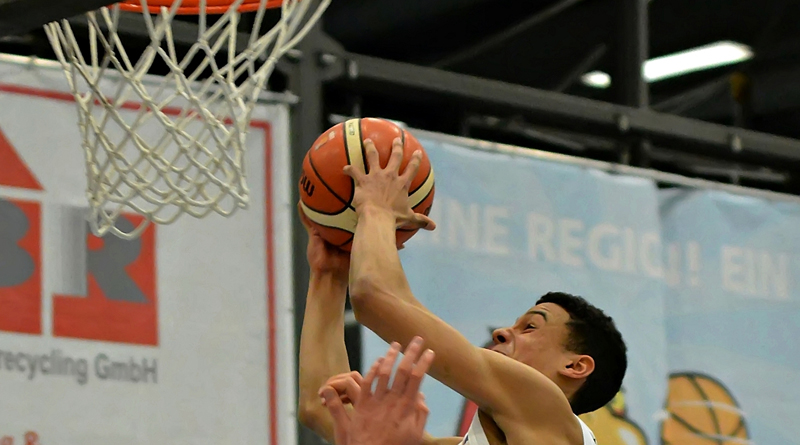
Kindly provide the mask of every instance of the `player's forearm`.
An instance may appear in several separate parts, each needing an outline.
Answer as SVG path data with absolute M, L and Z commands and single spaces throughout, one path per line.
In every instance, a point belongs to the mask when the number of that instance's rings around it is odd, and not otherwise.
M 344 310 L 347 288 L 346 278 L 333 276 L 329 274 L 317 275 L 312 274 L 309 285 L 300 344 L 299 377 L 299 407 L 301 419 L 305 416 L 312 416 L 316 413 L 327 415 L 320 402 L 318 391 L 327 379 L 337 374 L 350 372 L 344 337 Z
M 366 289 L 359 294 L 350 293 L 357 320 L 387 342 L 397 341 L 405 348 L 415 336 L 423 337 L 426 347 L 437 353 L 428 374 L 480 406 L 486 412 L 515 417 L 520 407 L 516 395 L 520 389 L 531 395 L 530 400 L 552 400 L 551 393 L 556 390 L 563 399 L 563 395 L 554 383 L 528 366 L 501 356 L 496 353 L 474 346 L 459 332 L 424 307 L 410 303 L 378 288 Z
M 397 341 L 405 347 L 415 335 L 433 341 L 441 337 L 437 330 L 450 327 L 441 322 L 414 297 L 402 267 L 396 245 L 394 215 L 381 209 L 361 209 L 351 252 L 350 289 L 351 302 L 358 321 L 388 342 Z
M 416 305 L 419 304 L 412 294 L 400 260 L 396 244 L 396 224 L 392 213 L 383 209 L 371 208 L 365 208 L 360 211 L 357 228 L 354 238 L 351 251 L 350 284 L 351 298 L 357 300 L 362 296 L 379 292 L 391 294 L 395 297 Z
M 351 289 L 351 299 L 357 320 L 387 342 L 398 342 L 405 348 L 415 336 L 423 337 L 426 347 L 436 352 L 436 357 L 428 373 L 433 377 L 478 404 L 484 409 L 491 410 L 499 405 L 486 392 L 492 392 L 491 388 L 480 383 L 476 389 L 477 382 L 496 380 L 489 377 L 485 363 L 480 355 L 481 350 L 473 345 L 457 331 L 420 304 L 414 304 L 397 297 L 398 293 L 385 291 L 382 287 L 363 287 L 357 294 Z

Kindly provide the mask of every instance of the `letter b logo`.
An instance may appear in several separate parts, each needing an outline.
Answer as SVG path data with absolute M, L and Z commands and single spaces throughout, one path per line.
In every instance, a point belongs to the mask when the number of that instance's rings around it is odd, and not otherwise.
M 34 334 L 40 334 L 42 330 L 41 322 L 42 318 L 41 311 L 42 292 L 41 281 L 41 255 L 40 204 L 34 202 L 0 199 L 0 331 Z
M 157 298 L 155 278 L 155 226 L 150 225 L 137 240 L 123 240 L 110 235 L 101 239 L 89 234 L 84 244 L 87 250 L 86 279 L 87 294 L 83 297 L 53 294 L 53 335 L 60 337 L 148 345 L 158 345 Z M 33 334 L 42 334 L 42 293 L 41 208 L 40 203 L 0 198 L 0 331 Z M 117 223 L 121 229 L 130 230 L 144 219 L 139 215 L 124 215 Z

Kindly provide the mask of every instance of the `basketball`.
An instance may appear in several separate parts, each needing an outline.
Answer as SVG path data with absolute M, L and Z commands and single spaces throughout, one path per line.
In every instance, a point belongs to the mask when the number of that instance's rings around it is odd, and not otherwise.
M 403 140 L 403 162 L 399 168 L 402 173 L 416 150 L 423 151 L 419 170 L 411 183 L 408 199 L 412 209 L 418 213 L 428 214 L 433 203 L 434 187 L 433 169 L 427 155 L 418 140 L 408 132 L 393 123 L 382 119 L 365 118 L 350 120 L 332 127 L 319 136 L 303 160 L 303 173 L 300 179 L 300 196 L 303 212 L 324 240 L 345 251 L 350 251 L 357 221 L 356 212 L 352 205 L 355 186 L 353 180 L 342 171 L 347 164 L 363 167 L 368 172 L 363 140 L 371 139 L 380 154 L 381 167 L 385 168 L 392 151 L 392 141 L 396 138 Z M 401 246 L 415 234 L 417 229 L 397 229 L 397 247 Z
M 669 416 L 662 425 L 662 443 L 669 444 L 704 445 L 745 443 L 750 439 L 742 411 L 728 390 L 720 383 L 707 376 L 689 373 L 678 373 L 670 376 L 668 397 L 666 405 L 666 410 Z
M 409 133 L 395 124 L 384 119 L 360 118 L 338 124 L 325 131 L 314 143 L 303 160 L 303 170 L 299 185 L 302 211 L 324 240 L 345 251 L 350 251 L 357 221 L 356 213 L 352 203 L 355 187 L 354 181 L 342 171 L 348 163 L 368 171 L 363 140 L 371 139 L 379 152 L 381 168 L 385 168 L 389 160 L 393 140 L 399 137 L 403 143 L 404 154 L 400 171 L 403 172 L 415 151 L 420 150 L 423 154 L 418 173 L 414 178 L 409 189 L 409 204 L 415 212 L 429 215 L 434 196 L 434 173 L 429 159 L 420 142 Z M 416 233 L 417 229 L 401 229 L 396 232 L 397 246 L 401 246 Z

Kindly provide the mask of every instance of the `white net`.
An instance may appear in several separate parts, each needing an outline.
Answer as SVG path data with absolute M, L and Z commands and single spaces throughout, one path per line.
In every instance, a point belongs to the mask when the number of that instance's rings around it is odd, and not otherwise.
M 214 212 L 226 216 L 248 206 L 249 198 L 244 161 L 245 140 L 253 108 L 278 60 L 305 36 L 327 7 L 331 0 L 323 0 L 311 11 L 312 1 L 284 0 L 279 22 L 265 33 L 260 32 L 264 22 L 267 0 L 261 0 L 254 16 L 253 29 L 247 42 L 237 42 L 241 0 L 237 0 L 220 16 L 206 16 L 206 0 L 199 1 L 197 42 L 179 56 L 172 33 L 173 21 L 180 10 L 182 0 L 176 0 L 170 8 L 162 7 L 157 14 L 139 13 L 150 36 L 150 43 L 135 63 L 130 59 L 117 30 L 121 14 L 127 14 L 116 5 L 87 13 L 89 41 L 80 45 L 67 20 L 47 24 L 45 29 L 77 101 L 86 163 L 89 226 L 97 237 L 110 233 L 127 239 L 139 236 L 149 223 L 169 224 L 185 213 L 199 218 Z M 129 231 L 118 229 L 114 224 L 122 212 L 131 210 L 145 216 L 145 223 Z M 168 73 L 156 87 L 143 80 L 154 65 L 168 68 Z M 112 92 L 100 85 L 112 72 L 118 72 L 119 82 Z M 141 0 L 142 10 L 148 11 L 147 0 Z M 222 0 L 209 0 L 209 5 L 220 4 Z

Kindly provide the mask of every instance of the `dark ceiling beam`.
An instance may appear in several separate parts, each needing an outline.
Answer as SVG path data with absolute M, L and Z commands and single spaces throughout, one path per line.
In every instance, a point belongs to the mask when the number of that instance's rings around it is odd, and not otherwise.
M 611 94 L 614 102 L 621 105 L 642 109 L 649 107 L 649 89 L 644 77 L 643 68 L 648 56 L 649 38 L 648 25 L 649 21 L 648 10 L 648 0 L 615 0 L 613 4 L 615 8 L 613 55 L 614 63 L 611 70 Z M 649 167 L 652 145 L 649 140 L 638 135 L 621 139 L 619 146 L 621 163 L 642 167 Z
M 616 137 L 633 134 L 644 135 L 656 143 L 719 158 L 733 158 L 770 164 L 800 163 L 800 140 L 714 124 L 649 110 L 619 105 L 546 91 L 437 69 L 345 52 L 339 49 L 317 48 L 321 52 L 331 52 L 337 60 L 344 63 L 350 80 L 341 83 L 348 88 L 365 92 L 372 88 L 383 94 L 405 97 L 414 92 L 447 97 L 452 100 L 474 104 L 487 112 L 520 113 L 541 124 L 563 129 Z M 180 44 L 190 44 L 197 39 L 196 25 L 182 24 L 174 29 L 173 38 Z M 120 20 L 119 29 L 121 34 L 145 36 L 146 31 L 140 20 Z M 241 40 L 247 40 L 247 35 L 243 34 Z
M 541 124 L 564 129 L 610 136 L 637 134 L 649 137 L 653 143 L 663 144 L 685 151 L 694 151 L 709 156 L 775 164 L 789 162 L 800 163 L 800 140 L 719 125 L 653 111 L 603 102 L 430 68 L 355 54 L 345 54 L 352 65 L 350 72 L 355 74 L 352 87 L 359 88 L 358 82 L 363 82 L 363 86 L 387 93 L 404 95 L 410 90 L 425 91 L 466 101 L 481 107 L 507 113 L 521 113 Z
M 653 161 L 672 166 L 673 169 L 702 176 L 755 180 L 775 184 L 785 184 L 791 177 L 786 171 L 773 170 L 758 166 L 721 161 L 716 159 L 668 149 L 656 146 L 651 149 L 650 156 Z M 615 151 L 619 145 L 612 139 L 604 138 L 531 125 L 516 119 L 504 119 L 491 116 L 470 116 L 467 120 L 469 126 L 522 136 L 531 140 L 535 145 L 548 144 L 571 151 L 576 155 L 580 155 L 589 149 Z
M 11 36 L 29 32 L 53 21 L 70 17 L 108 5 L 110 0 L 65 0 L 61 1 L 45 0 L 0 0 L 0 37 Z
M 694 109 L 698 107 L 703 107 L 713 102 L 717 105 L 724 101 L 724 113 L 729 114 L 732 105 L 731 101 L 729 73 L 712 80 L 674 94 L 667 97 L 659 97 L 657 101 L 650 106 L 660 112 L 689 116 Z
M 421 18 L 429 19 L 437 17 L 445 17 L 452 12 L 461 9 L 466 9 L 482 3 L 487 3 L 486 7 L 493 7 L 494 0 L 372 0 L 357 2 L 349 1 L 333 2 L 325 14 L 325 30 L 344 42 L 356 39 L 364 39 L 366 34 L 373 38 L 397 32 L 402 36 L 417 25 Z
M 757 115 L 768 115 L 796 109 L 800 103 L 800 85 L 797 81 L 800 76 L 800 38 L 782 40 L 766 47 L 758 49 L 753 60 L 738 67 L 736 71 L 743 71 L 752 83 L 752 112 Z M 719 77 L 699 85 L 673 93 L 667 97 L 661 96 L 652 106 L 657 110 L 705 120 L 726 120 L 732 118 L 734 103 L 731 93 L 730 80 L 730 72 Z
M 563 78 L 559 79 L 558 83 L 553 87 L 553 91 L 560 92 L 564 92 L 577 82 L 582 76 L 596 66 L 601 59 L 605 56 L 608 50 L 608 46 L 605 44 L 599 44 L 592 49 L 588 54 L 576 64 L 573 67 Z
M 653 106 L 660 111 L 678 114 L 688 117 L 699 119 L 717 121 L 730 120 L 733 116 L 734 102 L 728 75 L 662 100 Z M 800 76 L 800 64 L 793 66 L 755 71 L 748 75 L 752 87 L 751 94 L 751 105 L 753 114 L 762 116 L 800 109 L 800 85 L 797 81 Z
M 612 80 L 611 91 L 615 103 L 635 107 L 648 107 L 649 101 L 648 86 L 643 74 L 643 66 L 648 58 L 649 35 L 648 30 L 648 0 L 616 0 L 612 3 L 616 6 L 615 29 L 615 41 L 613 46 L 614 62 L 610 75 Z
M 471 59 L 503 43 L 529 29 L 552 18 L 567 9 L 582 1 L 583 0 L 559 0 L 557 3 L 526 18 L 517 24 L 507 28 L 449 56 L 443 58 L 431 65 L 437 68 L 446 68 Z

